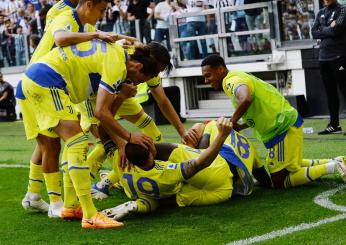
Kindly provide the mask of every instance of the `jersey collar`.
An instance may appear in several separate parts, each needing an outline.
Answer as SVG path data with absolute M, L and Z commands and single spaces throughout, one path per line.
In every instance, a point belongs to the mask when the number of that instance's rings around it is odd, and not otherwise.
M 63 0 L 64 3 L 68 6 L 72 8 L 73 8 L 77 7 L 68 0 Z
M 84 32 L 84 28 L 82 24 L 76 11 L 76 9 L 74 9 L 72 10 L 73 14 L 72 14 L 74 18 L 79 26 L 79 32 Z

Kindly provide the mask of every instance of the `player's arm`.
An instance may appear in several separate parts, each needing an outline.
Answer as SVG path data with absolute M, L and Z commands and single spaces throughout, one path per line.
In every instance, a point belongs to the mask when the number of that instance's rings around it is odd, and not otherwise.
M 250 106 L 253 100 L 253 97 L 249 88 L 246 84 L 240 84 L 236 89 L 234 95 L 236 98 L 238 102 L 238 106 L 232 116 L 232 122 L 236 130 L 239 131 L 248 127 L 246 124 L 238 124 L 239 119 L 243 116 Z
M 134 143 L 139 144 L 147 148 L 147 146 L 152 144 L 150 137 L 140 133 L 130 133 L 125 129 L 114 119 L 114 115 L 111 111 L 111 107 L 114 101 L 114 94 L 112 94 L 105 89 L 100 88 L 97 95 L 96 105 L 95 112 L 95 117 L 100 120 L 101 123 L 105 130 L 112 140 L 116 142 L 118 140 L 117 135 L 126 141 Z
M 223 144 L 227 137 L 230 133 L 232 129 L 232 124 L 231 119 L 222 117 L 218 119 L 218 129 L 219 131 L 214 142 L 204 151 L 200 154 L 198 158 L 189 160 L 187 161 L 182 163 L 183 165 L 183 172 L 184 178 L 188 179 L 194 175 L 201 170 L 209 166 L 214 161 L 218 154 Z
M 181 122 L 179 117 L 170 101 L 166 95 L 161 84 L 158 85 L 158 86 L 154 88 L 150 88 L 153 96 L 158 106 L 165 117 L 175 128 L 184 141 L 184 139 L 188 139 L 189 141 L 195 143 L 193 144 L 197 145 L 197 139 L 195 135 L 193 134 L 189 134 L 182 123 Z
M 109 33 L 100 31 L 96 32 L 83 32 L 85 33 L 75 32 L 59 31 L 54 34 L 54 36 L 55 42 L 57 46 L 62 47 L 68 46 L 74 44 L 80 43 L 82 42 L 89 41 L 96 38 L 106 42 L 110 42 L 112 43 L 118 40 L 118 35 L 114 33 Z

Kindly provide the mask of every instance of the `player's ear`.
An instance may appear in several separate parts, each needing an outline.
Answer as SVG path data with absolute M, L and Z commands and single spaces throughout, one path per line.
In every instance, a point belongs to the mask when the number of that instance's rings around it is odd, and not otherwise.
M 135 62 L 134 65 L 135 70 L 139 71 L 143 68 L 143 64 L 139 62 Z

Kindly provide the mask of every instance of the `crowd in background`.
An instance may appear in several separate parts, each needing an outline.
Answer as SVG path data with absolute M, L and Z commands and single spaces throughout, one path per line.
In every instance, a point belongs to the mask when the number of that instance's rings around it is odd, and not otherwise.
M 215 14 L 181 18 L 182 13 L 197 13 L 205 9 L 218 8 L 269 1 L 266 0 L 146 0 L 111 0 L 106 11 L 104 18 L 98 22 L 97 29 L 104 31 L 112 31 L 127 35 L 136 36 L 135 19 L 139 20 L 141 41 L 148 43 L 152 41 L 163 42 L 170 51 L 172 44 L 169 37 L 169 20 L 172 15 L 177 17 L 178 34 L 180 38 L 210 34 L 217 34 L 218 30 Z M 44 32 L 45 20 L 48 10 L 55 4 L 55 0 L 0 0 L 0 67 L 25 65 Z M 283 11 L 282 20 L 287 23 L 283 37 L 288 40 L 311 38 L 309 27 L 313 18 L 313 0 L 302 1 L 298 0 L 282 0 Z M 262 8 L 258 8 L 228 13 L 225 17 L 225 26 L 226 32 L 235 32 L 269 28 L 268 12 Z M 268 35 L 257 34 L 233 37 L 226 39 L 230 56 L 237 55 L 254 54 L 258 51 L 268 50 L 270 53 L 270 43 Z M 198 41 L 180 42 L 181 60 L 201 59 L 209 53 L 215 52 L 215 43 L 211 40 L 202 40 Z M 26 52 L 29 48 L 31 52 Z

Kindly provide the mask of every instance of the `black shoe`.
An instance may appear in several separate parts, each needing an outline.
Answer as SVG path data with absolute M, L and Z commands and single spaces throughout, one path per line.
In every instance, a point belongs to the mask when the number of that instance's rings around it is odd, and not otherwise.
M 338 126 L 334 127 L 330 125 L 329 125 L 322 131 L 318 132 L 318 135 L 324 135 L 336 133 L 340 133 L 342 130 L 341 126 Z

